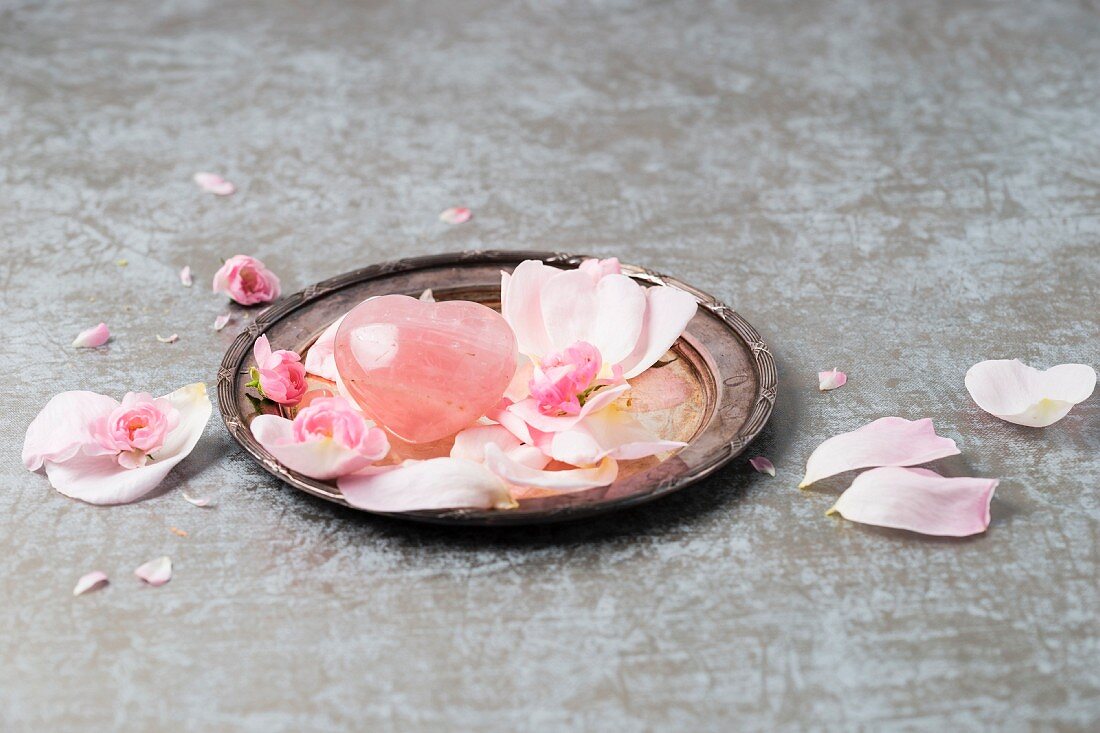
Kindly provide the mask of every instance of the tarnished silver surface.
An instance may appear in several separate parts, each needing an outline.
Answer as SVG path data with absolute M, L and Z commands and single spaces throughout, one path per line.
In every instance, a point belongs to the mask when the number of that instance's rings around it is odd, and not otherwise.
M 642 504 L 699 482 L 740 454 L 765 425 L 776 399 L 778 380 L 774 359 L 759 333 L 729 306 L 675 278 L 625 263 L 624 273 L 648 285 L 670 287 L 691 294 L 699 304 L 696 314 L 667 356 L 672 362 L 656 368 L 679 371 L 678 382 L 632 380 L 631 400 L 652 401 L 661 390 L 679 382 L 689 393 L 676 402 L 691 403 L 691 409 L 637 411 L 637 418 L 658 417 L 650 428 L 660 438 L 688 443 L 668 458 L 623 462 L 613 484 L 587 491 L 523 501 L 510 511 L 455 509 L 390 514 L 397 518 L 438 524 L 511 526 L 575 520 Z M 246 387 L 255 363 L 252 354 L 257 337 L 267 335 L 272 348 L 304 353 L 332 322 L 370 296 L 398 293 L 417 295 L 430 288 L 439 300 L 473 300 L 499 309 L 501 270 L 510 271 L 525 259 L 537 259 L 561 269 L 577 267 L 585 256 L 547 252 L 469 251 L 374 264 L 309 286 L 263 311 L 233 342 L 222 359 L 217 386 L 218 406 L 230 435 L 276 477 L 305 492 L 347 506 L 335 483 L 319 481 L 282 466 L 254 437 L 249 428 L 252 418 L 274 407 L 256 400 L 254 391 Z
M 1100 135 L 1100 16 L 1095 2 L 588 2 L 115 1 L 12 2 L 0 4 L 0 305 L 10 377 L 0 398 L 0 727 L 5 731 L 276 731 L 401 730 L 797 731 L 1092 730 L 1100 718 L 1097 658 L 1100 402 L 1095 396 L 1047 430 L 1021 429 L 980 412 L 962 386 L 966 369 L 983 358 L 1018 357 L 1039 367 L 1070 361 L 1100 364 Z M 50 396 L 63 389 L 166 391 L 201 378 L 213 389 L 221 356 L 247 322 L 241 309 L 223 333 L 210 326 L 227 305 L 208 288 L 220 260 L 241 251 L 259 256 L 281 276 L 287 293 L 373 262 L 472 249 L 534 249 L 614 255 L 698 285 L 758 325 L 775 351 L 782 385 L 771 420 L 750 449 L 776 461 L 774 480 L 737 461 L 699 485 L 645 506 L 575 524 L 501 530 L 437 528 L 369 517 L 287 489 L 236 447 L 216 415 L 193 455 L 173 470 L 159 495 L 127 507 L 95 508 L 64 499 L 18 462 L 24 428 Z M 935 466 L 949 474 L 1000 477 L 987 535 L 961 541 L 929 539 L 824 517 L 850 475 L 796 491 L 806 457 L 823 439 L 885 415 L 927 417 L 964 452 Z M 173 556 L 174 579 L 162 588 L 141 587 L 131 570 L 162 553 Z M 75 352 L 68 342 L 102 319 L 116 336 L 104 350 Z M 239 185 L 225 200 L 197 191 L 190 175 L 214 169 Z M 98 567 L 112 576 L 107 589 L 72 599 L 76 578 Z M 815 372 L 837 366 L 851 375 L 843 389 L 819 394 Z M 452 205 L 472 207 L 472 222 L 446 227 L 436 214 Z M 179 490 L 215 498 L 216 509 L 196 510 Z M 175 273 L 192 266 L 197 284 L 183 289 Z

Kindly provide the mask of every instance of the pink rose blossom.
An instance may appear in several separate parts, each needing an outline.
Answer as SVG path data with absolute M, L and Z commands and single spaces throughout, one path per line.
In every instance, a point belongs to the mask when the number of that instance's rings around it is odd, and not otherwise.
M 316 479 L 329 480 L 365 469 L 384 458 L 389 451 L 389 443 L 384 431 L 369 422 L 342 397 L 317 397 L 300 410 L 293 421 L 276 415 L 260 415 L 253 420 L 250 427 L 257 440 L 282 463 L 293 470 Z
M 278 277 L 273 273 L 259 260 L 246 255 L 235 255 L 226 261 L 213 278 L 213 291 L 225 293 L 229 298 L 242 305 L 249 305 L 270 302 L 279 297 L 281 291 Z
M 590 343 L 580 341 L 560 352 L 551 354 L 542 360 L 540 366 L 529 383 L 529 389 L 541 413 L 548 415 L 577 415 L 580 411 L 583 398 L 601 369 L 602 361 L 599 351 Z
M 372 428 L 360 412 L 356 410 L 341 396 L 315 398 L 309 405 L 298 412 L 293 421 L 292 432 L 295 441 L 301 443 L 323 438 L 332 439 L 343 447 L 364 452 L 373 452 L 379 433 L 384 441 L 384 433 L 372 432 Z
M 121 404 L 107 415 L 99 418 L 91 424 L 91 435 L 101 448 L 110 453 L 117 453 L 118 464 L 129 469 L 144 466 L 150 454 L 163 446 L 167 436 L 179 423 L 180 418 L 179 411 L 165 398 L 154 399 L 151 394 L 129 392 L 124 397 Z
M 272 351 L 268 338 L 264 335 L 255 341 L 254 354 L 257 365 L 251 372 L 252 380 L 247 386 L 255 387 L 263 397 L 282 404 L 297 404 L 308 389 L 305 370 L 297 353 L 285 350 Z

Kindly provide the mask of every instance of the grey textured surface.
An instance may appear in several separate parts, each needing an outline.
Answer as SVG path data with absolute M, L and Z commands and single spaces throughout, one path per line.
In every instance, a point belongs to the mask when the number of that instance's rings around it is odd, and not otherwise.
M 1041 367 L 1071 360 L 1098 365 L 1100 245 L 1100 16 L 1093 2 L 793 3 L 149 3 L 6 3 L 0 11 L 0 290 L 9 363 L 0 463 L 0 726 L 6 730 L 776 730 L 1085 730 L 1100 725 L 1098 646 L 1098 398 L 1046 431 L 1014 427 L 979 412 L 962 387 L 964 371 L 981 358 L 1017 357 Z M 69 388 L 164 391 L 213 374 L 232 333 L 209 328 L 224 304 L 205 289 L 221 258 L 241 251 L 263 257 L 291 290 L 378 259 L 477 247 L 594 250 L 675 274 L 733 303 L 764 335 L 780 359 L 781 389 L 774 419 L 752 452 L 772 456 L 780 473 L 772 480 L 737 464 L 699 487 L 641 509 L 587 523 L 512 532 L 449 531 L 365 518 L 291 491 L 265 475 L 232 445 L 216 416 L 195 454 L 172 473 L 161 495 L 127 507 L 96 508 L 65 499 L 17 461 L 24 427 L 52 393 Z M 968 541 L 932 540 L 823 517 L 847 476 L 804 494 L 795 489 L 805 457 L 825 437 L 891 414 L 932 418 L 964 451 L 939 467 L 952 473 L 1001 477 L 988 534 Z M 176 560 L 175 578 L 161 589 L 139 587 L 131 568 L 164 552 Z M 241 188 L 229 200 L 198 193 L 189 178 L 196 170 L 220 170 Z M 102 319 L 116 335 L 107 349 L 77 353 L 67 345 L 77 331 Z M 107 590 L 73 600 L 75 578 L 96 567 L 113 577 Z M 845 389 L 820 395 L 814 372 L 837 365 L 851 374 Z M 446 228 L 435 215 L 448 205 L 472 206 L 474 222 Z M 180 499 L 180 488 L 217 497 L 218 508 L 201 512 Z M 180 288 L 175 272 L 187 263 L 197 271 L 196 288 Z

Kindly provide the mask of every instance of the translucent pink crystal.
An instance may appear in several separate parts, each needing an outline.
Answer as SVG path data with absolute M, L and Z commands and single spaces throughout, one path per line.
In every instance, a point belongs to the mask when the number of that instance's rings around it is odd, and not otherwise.
M 467 301 L 424 302 L 404 295 L 387 295 L 368 300 L 350 311 L 337 331 L 334 348 L 335 366 L 346 389 L 368 416 L 396 436 L 411 443 L 423 443 L 447 437 L 475 422 L 499 402 L 516 369 L 516 342 L 512 330 L 502 316 L 484 305 Z

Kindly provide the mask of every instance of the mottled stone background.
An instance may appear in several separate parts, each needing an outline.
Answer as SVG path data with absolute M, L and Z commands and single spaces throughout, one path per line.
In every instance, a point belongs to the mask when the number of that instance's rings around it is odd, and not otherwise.
M 963 388 L 964 371 L 981 358 L 1018 357 L 1041 367 L 1072 360 L 1100 365 L 1100 15 L 1095 2 L 533 2 L 407 3 L 81 1 L 0 4 L 0 293 L 8 364 L 0 466 L 0 727 L 6 731 L 149 730 L 225 731 L 438 730 L 1095 730 L 1100 721 L 1098 582 L 1100 401 L 1095 397 L 1048 430 L 1019 429 L 978 411 Z M 647 507 L 584 523 L 507 532 L 449 531 L 370 518 L 311 499 L 274 481 L 232 444 L 216 415 L 195 454 L 170 475 L 163 494 L 134 505 L 100 509 L 63 498 L 18 463 L 23 430 L 50 394 L 63 389 L 166 391 L 195 379 L 212 383 L 222 353 L 243 321 L 218 334 L 210 324 L 226 305 L 207 286 L 222 257 L 255 253 L 281 274 L 287 291 L 378 260 L 472 248 L 543 248 L 610 254 L 685 278 L 735 305 L 774 346 L 782 381 L 775 417 L 751 452 L 772 456 L 779 476 L 760 477 L 739 461 L 708 482 Z M 822 439 L 885 415 L 930 416 L 964 451 L 939 467 L 954 474 L 1001 477 L 988 534 L 961 542 L 849 524 L 823 515 L 850 475 L 801 494 L 795 488 L 805 457 Z M 131 569 L 160 553 L 174 557 L 176 577 L 159 590 L 140 586 Z M 228 200 L 200 193 L 189 179 L 196 170 L 219 170 L 240 186 Z M 79 353 L 67 345 L 78 331 L 103 319 L 116 335 L 107 348 Z M 96 567 L 112 575 L 108 589 L 73 600 L 75 578 Z M 838 365 L 851 375 L 846 388 L 821 395 L 815 372 Z M 473 222 L 448 228 L 435 217 L 452 204 L 473 207 Z M 216 510 L 197 510 L 179 497 L 181 488 L 218 499 Z M 180 266 L 195 268 L 196 288 L 179 286 Z

